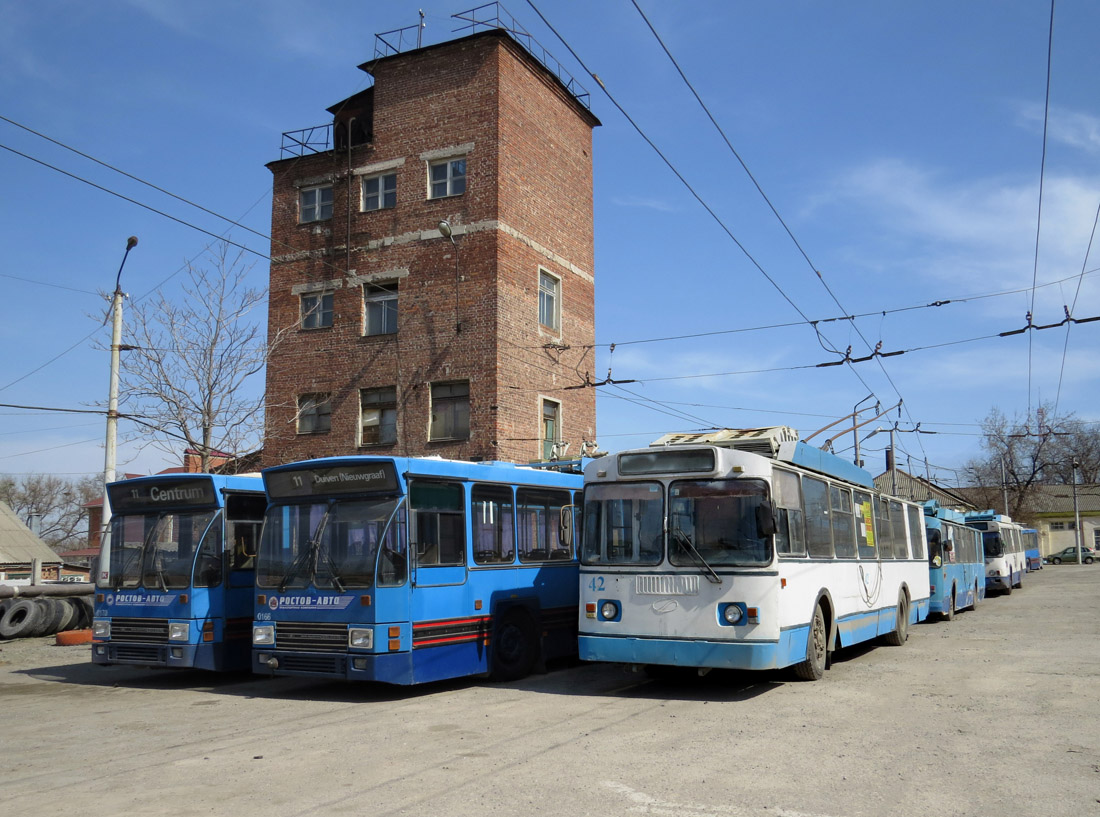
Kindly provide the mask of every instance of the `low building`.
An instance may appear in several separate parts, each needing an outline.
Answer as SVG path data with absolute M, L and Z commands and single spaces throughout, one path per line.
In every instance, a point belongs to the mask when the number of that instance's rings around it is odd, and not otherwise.
M 56 580 L 60 578 L 63 560 L 22 522 L 7 504 L 0 502 L 0 582 L 13 581 L 24 581 L 32 578 L 33 569 L 36 563 L 40 566 L 40 577 L 44 580 Z

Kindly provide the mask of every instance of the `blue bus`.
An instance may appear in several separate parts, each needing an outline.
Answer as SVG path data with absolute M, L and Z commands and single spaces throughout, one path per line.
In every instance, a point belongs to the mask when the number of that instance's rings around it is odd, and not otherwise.
M 947 620 L 952 620 L 959 609 L 975 609 L 979 601 L 985 598 L 985 561 L 980 531 L 966 525 L 965 513 L 939 506 L 935 499 L 924 503 L 925 524 L 928 543 L 930 583 L 930 612 L 938 614 Z
M 110 483 L 106 488 L 112 514 L 109 535 L 102 546 L 96 578 L 93 627 L 92 660 L 98 664 L 129 664 L 173 668 L 196 668 L 221 671 L 245 670 L 250 667 L 249 632 L 252 615 L 254 565 L 266 503 L 260 475 L 175 474 L 144 477 Z
M 384 682 L 406 685 L 485 673 L 508 681 L 528 675 L 539 661 L 575 654 L 578 613 L 578 570 L 574 540 L 576 500 L 584 484 L 578 467 L 553 462 L 550 467 L 377 456 L 323 458 L 266 469 L 263 474 L 269 502 L 258 558 L 252 666 L 255 672 Z
M 999 514 L 992 510 L 969 513 L 965 517 L 967 525 L 981 531 L 984 551 L 987 590 L 998 590 L 1007 595 L 1015 588 L 1021 588 L 1025 571 L 1025 559 L 1021 527 L 1008 516 Z
M 1038 530 L 1030 528 L 1023 528 L 1021 534 L 1025 555 L 1025 564 L 1026 572 L 1031 572 L 1037 570 L 1041 570 L 1043 566 L 1043 560 L 1040 550 L 1038 538 Z

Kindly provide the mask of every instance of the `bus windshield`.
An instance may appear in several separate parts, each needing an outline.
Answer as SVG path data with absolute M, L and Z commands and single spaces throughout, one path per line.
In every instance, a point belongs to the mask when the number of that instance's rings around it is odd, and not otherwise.
M 222 552 L 221 525 L 211 525 L 220 512 L 212 510 L 123 515 L 112 517 L 109 580 L 99 583 L 115 589 L 144 587 L 149 590 L 166 590 L 186 588 L 192 584 L 192 567 L 194 567 L 194 585 L 210 587 L 220 583 L 222 575 Z M 197 551 L 201 557 L 195 560 Z
M 769 539 L 759 529 L 757 510 L 767 501 L 767 489 L 764 482 L 757 480 L 733 479 L 677 481 L 671 484 L 669 494 L 670 563 L 680 566 L 695 566 L 700 555 L 711 566 L 739 566 L 769 564 L 772 556 Z
M 289 588 L 301 589 L 312 584 L 321 589 L 334 589 L 340 592 L 349 587 L 371 587 L 374 581 L 377 560 L 380 585 L 401 585 L 407 578 L 407 553 L 403 514 L 399 510 L 400 496 L 366 500 L 345 499 L 305 504 L 276 505 L 268 508 L 257 563 L 257 584 L 262 587 L 276 588 L 281 592 Z
M 661 561 L 663 546 L 663 491 L 659 482 L 630 482 L 626 483 L 598 483 L 588 485 L 585 490 L 582 559 L 583 564 L 656 564 Z
M 999 532 L 994 531 L 992 532 L 986 532 L 982 534 L 984 550 L 984 554 L 986 558 L 994 558 L 1004 556 L 1004 550 L 1002 541 Z

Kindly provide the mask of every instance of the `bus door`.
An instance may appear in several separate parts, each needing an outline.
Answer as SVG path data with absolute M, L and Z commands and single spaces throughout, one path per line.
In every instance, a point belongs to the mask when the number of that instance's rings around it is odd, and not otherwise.
M 409 546 L 412 565 L 413 619 L 418 621 L 443 619 L 466 613 L 465 595 L 466 573 L 466 501 L 464 483 L 417 479 L 411 482 L 409 488 Z
M 255 582 L 255 563 L 267 500 L 263 494 L 229 492 L 225 494 L 225 545 L 224 562 L 228 566 L 224 615 L 227 620 L 240 620 L 244 622 L 241 637 L 249 637 L 253 610 L 253 590 Z

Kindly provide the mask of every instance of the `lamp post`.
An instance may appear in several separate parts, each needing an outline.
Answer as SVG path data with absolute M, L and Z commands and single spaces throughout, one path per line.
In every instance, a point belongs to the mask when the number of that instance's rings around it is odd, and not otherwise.
M 116 285 L 112 298 L 112 338 L 110 368 L 109 395 L 105 448 L 104 485 L 101 532 L 100 534 L 101 556 L 105 554 L 105 546 L 109 545 L 109 524 L 111 516 L 106 486 L 115 479 L 118 409 L 119 372 L 122 325 L 122 303 L 125 296 L 121 288 L 121 274 L 129 253 L 138 243 L 137 236 L 130 236 L 127 241 L 125 252 L 116 277 Z
M 456 334 L 461 333 L 461 323 L 459 319 L 459 250 L 453 234 L 453 230 L 448 220 L 441 220 L 438 224 L 438 228 L 442 236 L 450 240 L 455 251 L 455 267 L 454 300 L 455 330 Z

